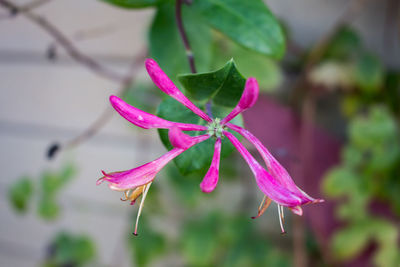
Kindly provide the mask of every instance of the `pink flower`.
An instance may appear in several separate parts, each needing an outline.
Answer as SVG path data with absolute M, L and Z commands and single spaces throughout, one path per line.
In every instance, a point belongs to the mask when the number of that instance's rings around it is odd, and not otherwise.
M 159 171 L 170 161 L 191 147 L 211 137 L 215 139 L 214 155 L 209 169 L 200 185 L 201 190 L 206 193 L 212 192 L 218 183 L 221 148 L 221 139 L 227 137 L 240 153 L 248 164 L 255 177 L 256 183 L 265 196 L 259 208 L 258 217 L 266 210 L 272 201 L 276 202 L 278 206 L 278 211 L 282 232 L 284 232 L 283 225 L 283 206 L 287 207 L 295 214 L 302 215 L 301 205 L 322 202 L 322 199 L 314 199 L 297 187 L 288 173 L 255 136 L 242 127 L 229 123 L 236 116 L 254 105 L 258 97 L 259 89 L 256 79 L 250 77 L 246 82 L 245 87 L 240 100 L 236 107 L 223 119 L 216 118 L 212 119 L 204 112 L 192 103 L 174 84 L 161 69 L 153 59 L 147 59 L 145 63 L 148 73 L 153 81 L 161 90 L 181 103 L 207 122 L 207 126 L 174 122 L 165 120 L 154 115 L 147 113 L 129 105 L 116 96 L 111 96 L 110 101 L 115 110 L 126 119 L 137 126 L 147 129 L 154 128 L 169 129 L 169 139 L 174 148 L 162 156 L 155 160 L 130 170 L 119 172 L 107 173 L 103 172 L 103 177 L 98 180 L 97 184 L 107 180 L 111 189 L 124 192 L 124 198 L 134 204 L 137 198 L 142 195 L 134 233 L 136 236 L 138 222 L 143 206 L 144 200 L 152 182 Z M 227 131 L 229 129 L 235 131 L 252 143 L 261 155 L 269 171 L 261 166 L 233 134 Z M 185 134 L 181 131 L 204 131 L 203 135 L 193 137 Z

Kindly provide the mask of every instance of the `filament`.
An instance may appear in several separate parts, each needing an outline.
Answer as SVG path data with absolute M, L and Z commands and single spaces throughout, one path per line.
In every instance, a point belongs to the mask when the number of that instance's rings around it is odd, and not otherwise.
M 283 209 L 281 213 L 281 208 L 282 206 L 278 204 L 277 206 L 278 208 L 278 212 L 280 225 L 282 233 L 280 234 L 284 234 L 286 233 L 283 226 L 283 219 L 282 215 Z
M 143 207 L 145 198 L 146 198 L 147 194 L 151 184 L 151 182 L 145 186 L 143 190 L 143 193 L 141 201 L 138 212 L 136 220 L 135 229 L 133 234 L 136 235 L 137 235 L 137 231 L 139 220 Z

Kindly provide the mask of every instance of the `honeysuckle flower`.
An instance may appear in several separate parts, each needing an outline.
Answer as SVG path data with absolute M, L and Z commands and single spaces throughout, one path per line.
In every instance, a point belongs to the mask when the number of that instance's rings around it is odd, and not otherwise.
M 143 111 L 132 106 L 115 96 L 110 97 L 111 104 L 118 113 L 127 120 L 137 126 L 146 129 L 156 128 L 169 129 L 169 140 L 174 148 L 162 156 L 155 160 L 130 170 L 110 173 L 102 172 L 104 176 L 98 180 L 97 184 L 108 181 L 110 189 L 123 192 L 125 201 L 129 200 L 132 205 L 142 195 L 137 217 L 134 234 L 136 235 L 139 219 L 148 190 L 158 172 L 170 161 L 191 147 L 209 138 L 215 139 L 214 153 L 210 167 L 200 185 L 200 189 L 207 194 L 215 189 L 218 182 L 222 139 L 226 137 L 240 153 L 247 163 L 253 173 L 258 186 L 265 196 L 258 210 L 257 218 L 266 210 L 272 201 L 277 202 L 280 225 L 284 233 L 283 222 L 283 206 L 287 207 L 295 214 L 302 215 L 301 205 L 322 202 L 322 199 L 314 199 L 298 188 L 288 173 L 257 138 L 245 129 L 229 122 L 234 118 L 254 105 L 257 100 L 259 91 L 258 84 L 255 78 L 247 79 L 243 93 L 236 107 L 224 118 L 212 118 L 190 101 L 175 85 L 161 69 L 153 59 L 147 59 L 145 63 L 147 71 L 153 81 L 163 92 L 177 100 L 192 111 L 206 122 L 206 126 L 202 125 L 190 124 L 169 121 Z M 228 129 L 235 131 L 241 135 L 254 145 L 262 157 L 268 170 L 261 166 L 241 143 Z M 202 135 L 191 137 L 182 131 L 205 131 Z

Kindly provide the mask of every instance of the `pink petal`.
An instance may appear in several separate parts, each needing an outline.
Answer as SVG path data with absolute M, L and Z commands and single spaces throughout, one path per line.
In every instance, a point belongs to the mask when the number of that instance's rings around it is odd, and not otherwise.
M 153 81 L 156 85 L 161 90 L 168 95 L 172 97 L 178 101 L 191 110 L 200 117 L 209 122 L 212 121 L 210 117 L 200 109 L 196 106 L 181 92 L 169 78 L 162 70 L 157 63 L 157 62 L 152 59 L 147 59 L 145 63 L 147 71 Z
M 132 106 L 128 104 L 118 97 L 116 96 L 110 96 L 110 101 L 115 110 L 123 117 L 130 122 L 137 126 L 145 129 L 156 128 L 161 128 L 168 129 L 174 127 L 178 127 L 183 130 L 188 131 L 200 131 L 207 130 L 207 127 L 200 125 L 180 123 L 168 121 L 151 114 L 143 111 Z
M 205 140 L 210 137 L 207 135 L 202 135 L 200 136 L 192 137 L 192 142 L 189 147 L 183 148 L 175 148 L 165 154 L 157 159 L 143 165 L 130 170 L 119 172 L 107 173 L 103 172 L 104 177 L 100 178 L 97 182 L 98 185 L 104 181 L 110 182 L 109 187 L 113 190 L 121 191 L 122 190 L 134 188 L 148 183 L 152 181 L 160 170 L 169 162 L 173 159 L 192 146 Z
M 206 193 L 208 193 L 212 192 L 215 188 L 218 182 L 219 176 L 220 155 L 221 151 L 221 139 L 219 138 L 215 141 L 214 153 L 211 165 L 208 171 L 202 181 L 200 185 L 201 190 Z
M 291 207 L 290 210 L 295 214 L 299 216 L 302 216 L 303 212 L 302 208 L 299 206 L 295 206 L 297 207 Z
M 227 127 L 239 133 L 255 146 L 265 162 L 267 166 L 269 171 L 272 175 L 280 184 L 296 194 L 301 195 L 303 199 L 307 200 L 308 203 L 314 203 L 323 202 L 323 199 L 315 199 L 309 196 L 296 185 L 289 174 L 283 166 L 279 163 L 262 143 L 252 134 L 247 130 L 239 126 L 229 123 L 228 122 Z
M 259 91 L 259 87 L 256 79 L 251 77 L 247 79 L 243 93 L 239 102 L 235 108 L 221 121 L 221 124 L 225 124 L 225 123 L 230 121 L 231 120 L 239 114 L 247 109 L 252 107 L 256 102 L 258 98 Z
M 209 138 L 210 136 L 206 134 L 207 135 L 202 135 L 195 137 L 190 136 L 184 133 L 183 133 L 181 129 L 177 127 L 172 127 L 169 132 L 169 139 L 172 145 L 173 146 L 178 148 L 187 149 L 192 146 L 196 143 L 198 143 L 198 139 L 204 140 Z
M 226 136 L 241 154 L 248 164 L 254 175 L 258 186 L 263 193 L 268 197 L 279 204 L 284 206 L 293 207 L 298 206 L 304 204 L 304 202 L 300 196 L 291 191 L 284 187 L 265 170 L 254 158 L 239 141 L 234 135 L 224 130 L 225 137 Z

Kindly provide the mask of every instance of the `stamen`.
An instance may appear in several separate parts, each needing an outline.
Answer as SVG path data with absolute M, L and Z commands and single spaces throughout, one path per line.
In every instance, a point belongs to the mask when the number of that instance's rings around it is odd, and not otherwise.
M 285 220 L 284 222 L 284 210 L 282 205 L 280 205 L 281 213 L 281 218 L 284 225 Z
M 138 212 L 136 220 L 135 229 L 133 234 L 136 236 L 137 236 L 137 231 L 139 219 L 143 208 L 145 198 L 146 198 L 148 191 L 151 185 L 151 182 L 144 186 L 143 193 L 141 201 Z
M 281 205 L 277 204 L 278 210 L 279 220 L 282 233 L 281 231 L 282 236 L 284 234 L 286 234 L 286 231 L 284 229 L 282 219 L 283 221 L 283 218 L 281 212 Z
M 258 209 L 258 213 L 257 216 L 250 217 L 253 219 L 255 219 L 259 217 L 266 211 L 270 204 L 271 204 L 272 200 L 265 195 L 260 204 Z

